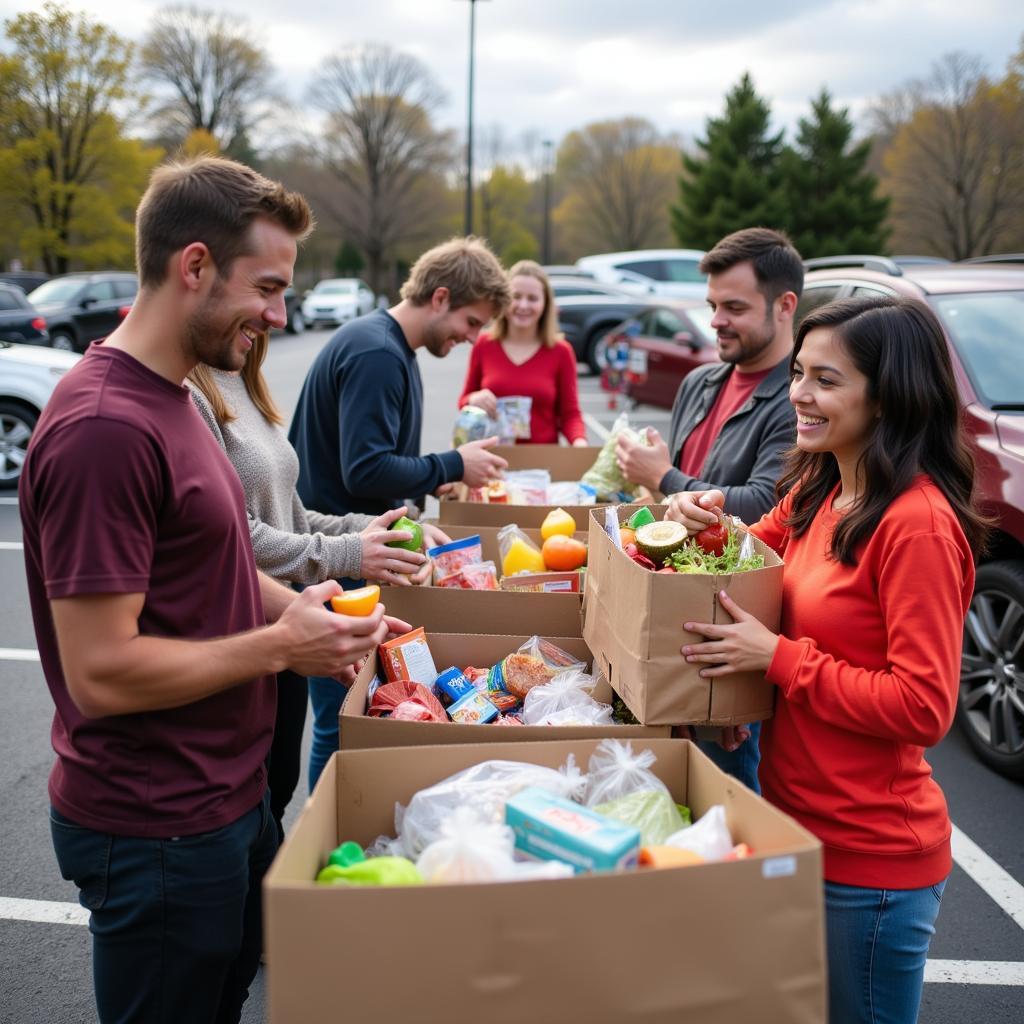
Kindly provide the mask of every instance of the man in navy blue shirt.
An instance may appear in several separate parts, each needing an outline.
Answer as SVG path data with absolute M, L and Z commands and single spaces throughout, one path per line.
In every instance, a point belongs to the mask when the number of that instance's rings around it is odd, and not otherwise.
M 421 505 L 424 496 L 458 480 L 476 488 L 499 476 L 507 463 L 489 450 L 497 441 L 496 437 L 468 443 L 445 453 L 419 455 L 423 413 L 423 387 L 416 356 L 421 348 L 442 359 L 461 341 L 474 342 L 481 328 L 507 305 L 510 296 L 506 274 L 495 256 L 479 238 L 455 238 L 424 253 L 414 265 L 396 306 L 360 317 L 341 327 L 313 361 L 302 390 L 288 438 L 298 453 L 301 471 L 296 488 L 305 506 L 336 515 L 357 512 L 376 515 L 412 500 Z M 344 690 L 334 679 L 310 678 L 310 695 L 314 713 L 313 740 L 310 762 L 310 789 L 338 742 L 337 716 Z M 430 543 L 434 530 L 425 526 L 425 536 Z

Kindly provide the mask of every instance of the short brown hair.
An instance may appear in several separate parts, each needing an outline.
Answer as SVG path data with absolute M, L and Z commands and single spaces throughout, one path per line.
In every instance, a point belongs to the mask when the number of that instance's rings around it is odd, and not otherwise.
M 500 262 L 482 239 L 470 236 L 453 238 L 425 252 L 415 262 L 406 281 L 401 288 L 401 297 L 414 305 L 426 305 L 438 287 L 448 288 L 451 308 L 458 308 L 481 301 L 488 301 L 496 313 L 506 307 L 510 298 L 509 284 Z
M 265 217 L 280 225 L 300 240 L 308 235 L 315 223 L 310 207 L 303 196 L 235 161 L 206 155 L 194 159 L 171 162 L 155 169 L 138 209 L 136 219 L 136 261 L 141 287 L 157 287 L 166 279 L 171 255 L 197 241 L 206 245 L 221 277 L 227 276 L 235 259 L 249 253 L 249 228 L 256 217 Z
M 702 258 L 699 269 L 704 274 L 721 273 L 745 261 L 751 262 L 760 291 L 770 303 L 787 291 L 793 291 L 799 299 L 802 292 L 804 271 L 801 256 L 785 233 L 763 227 L 754 227 L 733 232 L 722 239 Z
M 510 285 L 513 279 L 520 276 L 533 278 L 540 283 L 545 299 L 544 309 L 540 318 L 537 329 L 539 338 L 544 346 L 550 348 L 562 337 L 558 329 L 558 316 L 553 293 L 548 276 L 539 264 L 531 260 L 521 260 L 512 266 L 507 275 Z M 507 336 L 509 327 L 509 311 L 511 300 L 510 294 L 510 300 L 496 317 L 488 332 L 494 339 L 501 340 Z

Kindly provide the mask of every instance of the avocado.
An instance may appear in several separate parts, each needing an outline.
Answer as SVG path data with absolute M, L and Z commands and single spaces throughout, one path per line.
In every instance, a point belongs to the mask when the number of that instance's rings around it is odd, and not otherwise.
M 686 528 L 682 524 L 671 521 L 661 521 L 643 525 L 636 530 L 634 541 L 638 550 L 660 566 L 668 556 L 681 547 L 687 541 L 688 535 Z

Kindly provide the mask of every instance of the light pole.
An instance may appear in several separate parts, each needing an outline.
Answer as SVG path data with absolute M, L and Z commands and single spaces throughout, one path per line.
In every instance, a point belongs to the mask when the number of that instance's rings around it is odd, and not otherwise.
M 470 7 L 468 95 L 467 157 L 466 162 L 465 215 L 465 235 L 471 235 L 473 228 L 473 97 L 474 75 L 475 25 L 475 4 L 481 0 L 468 0 Z
M 542 142 L 544 155 L 543 225 L 543 243 L 542 247 L 543 255 L 542 262 L 546 265 L 551 265 L 551 195 L 552 155 L 553 143 L 550 139 Z

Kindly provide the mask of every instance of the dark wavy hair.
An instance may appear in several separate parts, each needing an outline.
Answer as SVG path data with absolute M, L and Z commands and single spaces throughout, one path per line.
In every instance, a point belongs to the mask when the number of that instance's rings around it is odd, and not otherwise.
M 864 491 L 851 511 L 838 522 L 831 543 L 831 555 L 844 564 L 856 564 L 855 549 L 872 534 L 890 504 L 909 487 L 916 474 L 926 473 L 947 498 L 976 556 L 982 552 L 990 523 L 979 511 L 975 496 L 974 463 L 963 427 L 961 406 L 948 347 L 938 319 L 931 309 L 917 300 L 877 296 L 834 301 L 808 313 L 798 329 L 791 365 L 795 365 L 807 334 L 819 328 L 829 329 L 868 383 L 867 397 L 879 406 L 878 424 L 860 459 L 858 470 L 863 474 Z M 776 490 L 780 495 L 795 486 L 791 513 L 787 523 L 797 537 L 805 532 L 840 478 L 838 463 L 831 452 L 813 453 L 794 448 L 789 452 Z

